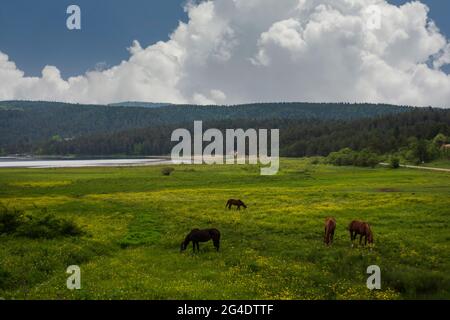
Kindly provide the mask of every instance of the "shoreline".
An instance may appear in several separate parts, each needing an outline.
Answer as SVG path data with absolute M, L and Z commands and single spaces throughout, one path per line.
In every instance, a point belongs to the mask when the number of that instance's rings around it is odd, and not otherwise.
M 150 158 L 106 159 L 60 159 L 46 160 L 34 158 L 30 159 L 16 158 L 0 158 L 0 168 L 20 168 L 37 169 L 60 168 L 73 168 L 96 167 L 111 167 L 134 166 L 146 166 L 153 165 L 172 164 L 172 161 L 166 158 L 160 157 L 156 158 Z M 10 161 L 1 161 L 5 159 Z

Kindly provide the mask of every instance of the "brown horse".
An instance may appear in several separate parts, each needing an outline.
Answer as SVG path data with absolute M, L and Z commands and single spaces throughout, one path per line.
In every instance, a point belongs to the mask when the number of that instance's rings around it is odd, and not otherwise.
M 365 240 L 364 245 L 367 245 L 367 243 L 372 244 L 373 242 L 373 234 L 369 224 L 365 222 L 361 221 L 352 221 L 349 225 L 348 229 L 350 233 L 352 244 L 355 239 L 356 239 L 357 235 L 360 235 L 359 243 L 361 246 L 362 239 L 364 236 Z
M 231 210 L 232 206 L 237 206 L 237 210 L 240 210 L 241 206 L 245 208 L 246 210 L 247 206 L 240 200 L 231 199 L 227 201 L 226 207 Z
M 336 227 L 336 222 L 335 218 L 331 217 L 325 219 L 325 232 L 324 241 L 326 245 L 328 245 L 332 244 Z
M 212 240 L 215 247 L 217 251 L 219 251 L 220 243 L 220 237 L 221 235 L 219 230 L 215 229 L 207 229 L 203 230 L 197 229 L 193 229 L 186 237 L 184 241 L 181 243 L 181 247 L 180 251 L 185 251 L 192 240 L 193 246 L 193 252 L 197 247 L 197 251 L 200 251 L 199 246 L 199 242 L 206 242 Z

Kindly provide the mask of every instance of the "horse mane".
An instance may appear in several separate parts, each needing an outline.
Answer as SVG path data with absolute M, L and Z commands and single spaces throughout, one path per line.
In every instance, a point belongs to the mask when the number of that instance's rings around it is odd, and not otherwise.
M 191 240 L 191 237 L 193 233 L 198 231 L 200 230 L 196 228 L 196 229 L 191 230 L 191 232 L 185 237 L 184 244 L 187 246 Z

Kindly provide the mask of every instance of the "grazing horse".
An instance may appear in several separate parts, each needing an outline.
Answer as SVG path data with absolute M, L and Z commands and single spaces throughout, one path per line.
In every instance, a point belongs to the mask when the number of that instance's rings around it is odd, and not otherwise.
M 193 229 L 186 237 L 184 241 L 181 244 L 181 251 L 185 251 L 192 240 L 193 246 L 193 252 L 197 248 L 198 253 L 200 251 L 199 246 L 199 242 L 206 242 L 212 240 L 215 247 L 217 251 L 219 251 L 220 243 L 220 237 L 221 235 L 219 230 L 215 229 L 207 229 L 203 230 L 197 229 Z
M 231 199 L 227 201 L 226 207 L 231 210 L 232 206 L 237 206 L 237 210 L 240 210 L 241 206 L 245 208 L 246 210 L 247 206 L 240 200 Z
M 331 245 L 333 241 L 335 229 L 336 229 L 336 222 L 335 218 L 331 217 L 325 219 L 325 232 L 324 241 L 326 245 Z
M 353 242 L 356 238 L 358 234 L 360 235 L 359 244 L 361 245 L 362 238 L 364 237 L 365 239 L 364 245 L 367 245 L 367 243 L 372 244 L 373 242 L 373 234 L 369 224 L 365 222 L 361 221 L 352 221 L 349 226 L 348 229 L 350 233 L 352 244 L 353 246 Z

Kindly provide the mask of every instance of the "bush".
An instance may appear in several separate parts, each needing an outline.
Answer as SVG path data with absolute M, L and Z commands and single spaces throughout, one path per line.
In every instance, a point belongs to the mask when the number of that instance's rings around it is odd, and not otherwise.
M 40 238 L 52 239 L 61 236 L 77 236 L 82 234 L 82 230 L 72 221 L 57 218 L 53 215 L 47 215 L 40 217 L 30 217 L 28 221 L 20 226 L 17 230 L 17 235 L 35 239 Z
M 0 234 L 9 234 L 14 233 L 19 226 L 23 223 L 24 219 L 23 214 L 24 216 L 24 212 L 16 209 L 11 210 L 6 207 L 1 207 L 0 210 Z
M 337 152 L 333 152 L 328 155 L 327 160 L 326 158 L 327 162 L 328 163 L 339 166 L 344 166 L 353 165 L 355 162 L 356 154 L 353 150 L 349 148 L 345 148 Z
M 385 271 L 384 276 L 384 280 L 388 286 L 405 295 L 408 297 L 418 297 L 435 294 L 440 294 L 447 291 L 450 284 L 449 280 L 445 276 L 440 273 L 431 271 L 427 273 L 420 273 L 417 269 L 409 268 L 403 272 L 401 272 L 390 270 Z
M 339 166 L 352 166 L 350 165 L 365 167 L 375 167 L 379 162 L 379 156 L 367 149 L 357 152 L 349 148 L 345 148 L 337 152 L 330 153 L 326 160 L 327 163 Z
M 324 162 L 322 157 L 317 156 L 315 157 L 310 158 L 310 164 L 315 165 L 322 164 Z
M 0 267 L 0 289 L 6 289 L 10 283 L 11 275 L 10 273 L 4 270 Z
M 166 176 L 170 176 L 171 174 L 175 169 L 171 167 L 166 167 L 161 170 L 162 174 Z
M 69 220 L 60 220 L 60 226 L 59 231 L 60 229 L 60 234 L 64 236 L 78 236 L 84 234 L 83 230 L 74 222 Z
M 367 149 L 365 149 L 355 154 L 356 155 L 354 165 L 362 167 L 374 167 L 378 164 L 380 159 L 379 159 L 378 155 L 374 153 Z
M 400 166 L 400 162 L 399 158 L 395 157 L 391 157 L 389 160 L 389 167 L 393 169 L 398 169 Z
M 16 235 L 35 239 L 36 238 L 45 238 L 49 239 L 61 236 L 78 236 L 84 234 L 80 227 L 70 220 L 62 219 L 56 217 L 50 214 L 46 214 L 45 210 L 42 211 L 43 215 L 35 217 L 31 216 L 25 216 L 23 211 L 17 210 L 15 209 L 11 210 L 5 207 L 2 207 L 0 213 L 0 234 Z

